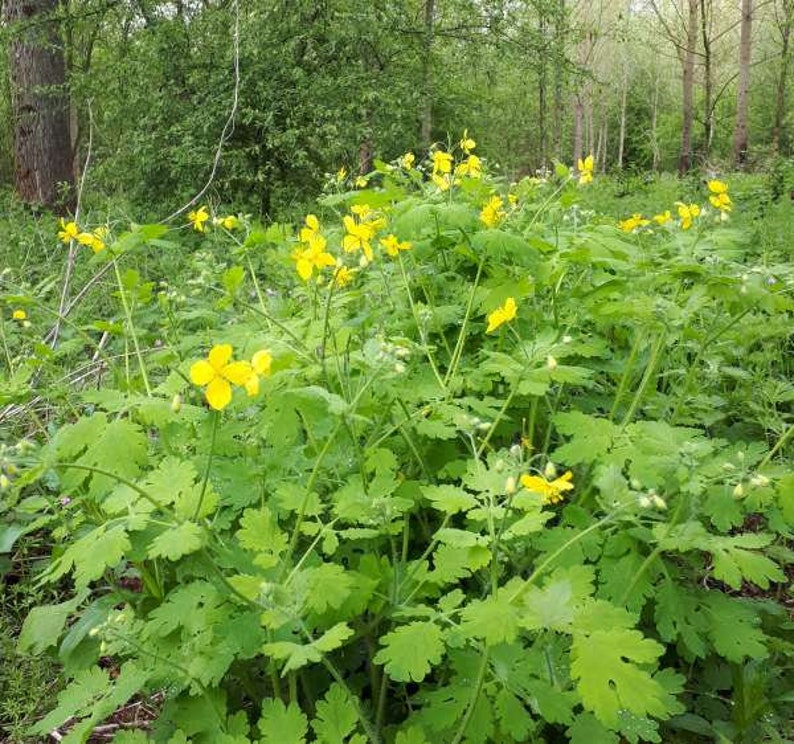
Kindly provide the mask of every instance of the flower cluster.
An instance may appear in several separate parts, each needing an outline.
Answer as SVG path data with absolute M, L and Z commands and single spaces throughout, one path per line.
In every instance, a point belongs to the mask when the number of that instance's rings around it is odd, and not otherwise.
M 699 205 L 692 203 L 688 204 L 681 202 L 676 202 L 676 206 L 678 207 L 678 214 L 681 221 L 680 223 L 683 230 L 687 230 L 691 228 L 693 223 L 693 220 L 699 216 L 701 211 Z
M 732 208 L 732 201 L 728 193 L 728 188 L 727 183 L 714 179 L 707 182 L 707 185 L 710 193 L 709 198 L 711 205 L 722 212 L 729 212 Z
M 106 226 L 101 226 L 90 232 L 86 231 L 81 231 L 75 221 L 66 222 L 62 217 L 59 223 L 59 229 L 57 236 L 65 245 L 75 240 L 82 245 L 90 246 L 96 255 L 106 248 L 106 241 L 109 235 L 109 230 Z
M 332 255 L 326 251 L 327 242 L 325 237 L 321 234 L 319 220 L 315 215 L 311 214 L 305 218 L 305 223 L 299 233 L 300 245 L 292 252 L 291 257 L 296 263 L 296 269 L 302 281 L 308 281 L 312 276 L 315 269 L 319 272 L 325 267 L 336 266 L 336 261 Z
M 205 398 L 212 409 L 221 410 L 228 405 L 232 397 L 232 385 L 244 387 L 249 396 L 258 395 L 261 376 L 269 376 L 273 357 L 268 350 L 257 351 L 250 361 L 231 361 L 233 350 L 230 344 L 214 345 L 206 359 L 197 361 L 190 367 L 190 379 L 194 384 L 205 388 Z
M 589 154 L 583 161 L 580 157 L 577 162 L 578 180 L 579 185 L 585 185 L 592 182 L 593 178 L 593 173 L 595 165 L 593 155 Z
M 498 225 L 507 214 L 503 208 L 505 202 L 499 197 L 494 194 L 484 206 L 480 213 L 480 219 L 487 227 L 492 228 Z
M 209 212 L 205 206 L 200 206 L 199 208 L 188 213 L 188 219 L 196 231 L 203 233 L 206 231 L 206 223 L 211 220 Z M 212 224 L 228 231 L 234 230 L 240 227 L 241 222 L 239 217 L 235 215 L 228 215 L 224 217 L 217 217 L 212 218 Z

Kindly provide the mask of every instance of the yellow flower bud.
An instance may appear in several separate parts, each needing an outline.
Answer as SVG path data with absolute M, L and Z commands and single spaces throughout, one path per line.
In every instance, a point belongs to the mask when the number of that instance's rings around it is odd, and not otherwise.
M 177 393 L 173 396 L 171 404 L 171 408 L 172 412 L 176 414 L 180 412 L 182 406 L 183 400 L 181 395 Z
M 556 358 L 551 355 L 547 356 L 546 364 L 548 371 L 555 371 L 558 365 Z
M 744 495 L 744 489 L 741 482 L 737 484 L 733 490 L 733 496 L 738 499 Z

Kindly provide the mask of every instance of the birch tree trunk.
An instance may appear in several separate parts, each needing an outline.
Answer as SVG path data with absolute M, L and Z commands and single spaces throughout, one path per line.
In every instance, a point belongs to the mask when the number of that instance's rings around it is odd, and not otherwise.
M 739 60 L 739 77 L 737 95 L 737 108 L 734 135 L 733 148 L 734 164 L 739 168 L 746 163 L 747 158 L 749 134 L 748 119 L 748 106 L 750 75 L 751 45 L 752 16 L 753 10 L 752 0 L 742 0 Z
M 692 166 L 692 130 L 694 109 L 693 104 L 695 49 L 697 40 L 698 10 L 698 0 L 688 0 L 687 42 L 683 57 L 682 92 L 682 117 L 681 146 L 679 160 L 679 174 L 684 176 Z
M 781 52 L 776 89 L 774 122 L 772 133 L 772 146 L 775 153 L 780 152 L 786 115 L 786 83 L 788 71 L 790 52 L 790 38 L 792 27 L 794 23 L 794 0 L 783 0 L 783 17 L 779 23 L 779 28 L 781 35 Z

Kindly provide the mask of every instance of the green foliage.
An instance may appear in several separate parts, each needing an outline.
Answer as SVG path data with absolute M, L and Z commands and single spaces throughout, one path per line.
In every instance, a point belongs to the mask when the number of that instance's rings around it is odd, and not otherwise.
M 791 508 L 791 413 L 782 407 L 791 300 L 784 286 L 794 275 L 782 262 L 771 273 L 741 235 L 707 211 L 691 231 L 676 223 L 627 235 L 605 216 L 585 220 L 573 202 L 583 191 L 563 169 L 553 183 L 524 182 L 508 192 L 498 180 L 460 173 L 449 190 L 395 162 L 379 165 L 363 191 L 339 190 L 295 228 L 263 228 L 242 215 L 233 229 L 211 221 L 186 235 L 145 226 L 114 238 L 92 260 L 116 274 L 117 327 L 107 333 L 103 378 L 95 389 L 59 388 L 48 423 L 2 445 L 2 550 L 9 552 L 30 534 L 47 534 L 53 551 L 38 574 L 40 587 L 57 586 L 61 595 L 30 609 L 19 636 L 18 653 L 59 654 L 68 683 L 50 713 L 32 727 L 39 735 L 68 723 L 77 742 L 133 696 L 166 691 L 150 738 L 166 742 L 401 742 L 661 742 L 687 731 L 747 741 L 790 715 L 790 632 L 783 608 Z M 145 289 L 147 274 L 172 262 L 180 265 L 187 295 Z M 781 380 L 767 408 L 748 404 L 760 379 Z M 497 227 L 481 212 L 493 193 L 503 200 Z M 201 247 L 176 257 L 157 241 Z M 16 339 L 18 355 L 33 360 L 37 344 Z M 387 235 L 413 244 L 389 255 Z M 2 390 L 12 399 L 20 383 L 9 374 Z M 56 363 L 80 358 L 73 345 Z

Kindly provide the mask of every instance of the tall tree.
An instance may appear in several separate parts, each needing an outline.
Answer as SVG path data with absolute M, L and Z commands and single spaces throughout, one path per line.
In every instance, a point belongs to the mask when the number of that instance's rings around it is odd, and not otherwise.
M 773 151 L 777 153 L 781 151 L 786 114 L 786 84 L 788 72 L 790 53 L 790 40 L 792 28 L 794 24 L 794 0 L 782 0 L 781 7 L 781 15 L 776 16 L 776 22 L 781 38 L 780 63 L 776 87 L 774 122 L 771 136 Z
M 741 23 L 739 57 L 739 77 L 737 93 L 737 106 L 733 144 L 733 157 L 735 166 L 743 166 L 747 158 L 749 133 L 748 120 L 748 103 L 750 79 L 751 39 L 753 7 L 752 0 L 742 0 L 741 13 Z
M 698 17 L 698 0 L 688 0 L 688 13 L 686 46 L 682 54 L 682 116 L 681 143 L 679 161 L 679 174 L 684 175 L 692 166 L 692 131 L 694 112 L 694 75 Z
M 69 98 L 66 87 L 63 47 L 55 14 L 58 7 L 58 0 L 5 0 L 5 20 L 12 30 L 9 59 L 11 91 L 15 189 L 23 200 L 48 207 L 70 207 L 71 196 L 59 204 L 59 197 L 63 194 L 61 184 L 67 184 L 69 195 L 73 183 L 69 118 Z

